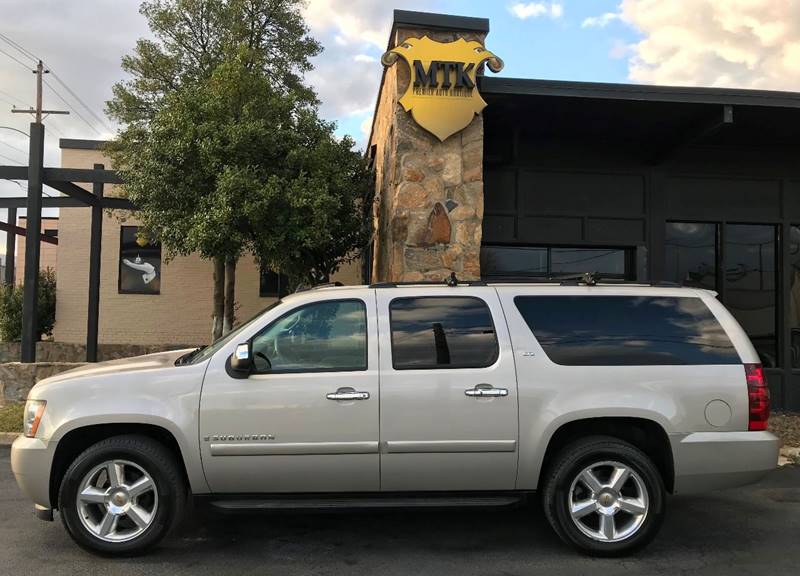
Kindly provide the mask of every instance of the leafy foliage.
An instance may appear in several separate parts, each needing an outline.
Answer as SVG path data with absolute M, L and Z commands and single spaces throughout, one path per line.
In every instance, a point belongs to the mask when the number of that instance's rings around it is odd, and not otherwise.
M 368 210 L 372 200 L 371 176 L 365 161 L 350 138 L 336 139 L 333 125 L 318 118 L 315 94 L 302 84 L 302 74 L 311 68 L 309 59 L 320 51 L 319 45 L 309 37 L 296 0 L 229 0 L 223 3 L 198 0 L 163 0 L 145 3 L 142 8 L 158 41 L 140 40 L 133 54 L 125 58 L 123 66 L 134 78 L 116 86 L 108 112 L 127 126 L 109 149 L 116 167 L 124 172 L 126 195 L 142 209 L 137 215 L 150 235 L 160 240 L 168 256 L 197 252 L 206 258 L 238 259 L 244 252 L 253 252 L 261 265 L 288 275 L 295 283 L 325 280 L 345 259 L 355 257 L 370 237 Z
M 0 288 L 0 340 L 9 342 L 21 340 L 22 328 L 23 286 L 3 285 Z M 36 334 L 37 340 L 41 339 L 42 335 L 51 335 L 55 323 L 56 305 L 56 275 L 52 269 L 48 268 L 39 274 L 38 289 L 37 329 Z

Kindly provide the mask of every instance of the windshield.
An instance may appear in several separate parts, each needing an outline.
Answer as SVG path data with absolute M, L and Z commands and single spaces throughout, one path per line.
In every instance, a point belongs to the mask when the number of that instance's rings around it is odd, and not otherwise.
M 198 349 L 191 353 L 191 357 L 184 360 L 181 364 L 197 364 L 210 358 L 214 353 L 239 336 L 239 334 L 253 323 L 266 312 L 281 304 L 282 300 L 278 300 L 263 309 L 246 322 L 242 324 L 232 331 L 219 339 L 211 345 L 201 349 Z

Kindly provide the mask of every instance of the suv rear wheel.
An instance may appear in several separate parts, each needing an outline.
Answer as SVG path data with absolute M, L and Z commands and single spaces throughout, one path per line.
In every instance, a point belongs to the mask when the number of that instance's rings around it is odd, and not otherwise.
M 558 535 L 566 542 L 589 554 L 600 556 L 617 556 L 630 553 L 646 545 L 658 532 L 665 514 L 665 491 L 662 478 L 652 461 L 636 447 L 616 438 L 595 436 L 577 441 L 567 446 L 559 453 L 549 471 L 543 491 L 543 504 L 547 518 Z
M 112 437 L 94 444 L 78 456 L 66 472 L 59 491 L 59 509 L 62 520 L 70 536 L 81 546 L 91 551 L 108 555 L 128 555 L 141 552 L 159 542 L 176 523 L 181 516 L 185 500 L 185 486 L 179 469 L 172 453 L 157 441 L 143 436 L 128 435 Z

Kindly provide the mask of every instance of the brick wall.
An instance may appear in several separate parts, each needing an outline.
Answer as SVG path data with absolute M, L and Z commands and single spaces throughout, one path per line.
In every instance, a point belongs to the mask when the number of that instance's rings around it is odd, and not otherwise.
M 134 214 L 119 211 L 104 216 L 102 241 L 99 334 L 100 344 L 206 344 L 210 338 L 213 288 L 212 284 L 213 268 L 211 263 L 195 255 L 176 258 L 169 262 L 162 261 L 160 295 L 118 294 L 118 270 L 121 226 L 138 224 Z M 88 301 L 89 246 L 91 213 L 90 208 L 66 208 L 60 210 L 60 224 L 57 263 L 57 307 L 54 340 L 62 342 L 85 343 Z M 236 283 L 237 319 L 246 320 L 275 299 L 259 297 L 259 272 L 253 258 L 247 255 L 238 263 Z M 62 149 L 62 167 L 91 168 L 95 162 L 111 168 L 110 163 L 99 151 Z M 347 284 L 360 284 L 360 262 L 345 265 L 333 278 Z M 116 195 L 114 186 L 107 186 L 105 195 Z

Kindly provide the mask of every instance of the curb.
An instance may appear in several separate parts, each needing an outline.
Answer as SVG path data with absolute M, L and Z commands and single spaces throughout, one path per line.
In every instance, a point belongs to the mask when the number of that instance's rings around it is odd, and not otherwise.
M 21 433 L 0 432 L 0 446 L 10 446 L 13 442 Z
M 800 447 L 787 446 L 783 446 L 780 450 L 778 465 L 780 466 L 784 466 L 792 464 L 800 457 Z

